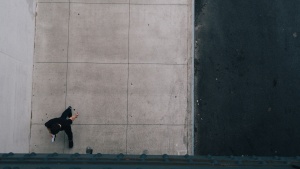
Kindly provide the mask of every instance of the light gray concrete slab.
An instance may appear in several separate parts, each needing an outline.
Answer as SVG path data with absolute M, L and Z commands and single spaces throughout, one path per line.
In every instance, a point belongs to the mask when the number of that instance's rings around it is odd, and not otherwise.
M 55 153 L 53 152 L 59 153 L 63 153 L 64 145 L 65 133 L 63 132 L 59 132 L 57 135 L 55 142 L 52 143 L 51 141 L 51 137 L 47 129 L 44 125 L 32 125 L 31 128 L 30 147 L 30 152 L 41 153 Z
M 128 40 L 129 18 L 129 4 L 82 4 L 72 3 L 71 6 L 70 27 L 69 48 L 69 62 L 87 62 L 110 63 L 128 63 Z
M 129 3 L 129 0 L 70 0 L 70 2 L 83 3 L 107 3 L 111 4 L 118 3 Z
M 166 5 L 177 4 L 188 4 L 188 0 L 130 0 L 130 3 L 133 4 L 162 4 Z
M 36 25 L 35 48 L 35 53 L 34 62 L 67 62 L 68 38 L 68 31 L 69 9 L 69 3 L 38 3 L 36 21 Z
M 59 117 L 65 108 L 66 86 L 66 81 L 67 63 L 35 63 L 34 67 L 33 84 L 32 107 L 32 122 L 34 123 L 43 124 L 52 118 Z
M 129 50 L 129 59 L 130 63 L 156 63 L 179 64 L 187 64 L 187 16 L 187 5 L 130 5 L 130 36 L 129 40 L 130 45 Z
M 145 64 L 130 64 L 129 71 L 129 81 L 128 110 L 129 124 L 185 124 L 185 119 L 187 115 L 187 65 L 167 65 Z
M 127 88 L 128 66 L 127 64 L 100 64 L 78 63 L 69 63 L 68 68 L 68 80 L 67 101 L 67 105 L 71 105 L 75 108 L 80 112 L 80 117 L 77 122 L 79 124 L 126 124 L 127 120 Z
M 74 143 L 74 147 L 71 149 L 68 148 L 68 140 L 66 137 L 65 142 L 65 147 L 64 152 L 67 153 L 86 153 L 86 147 L 89 146 L 93 149 L 93 154 L 99 153 L 106 154 L 113 154 L 126 153 L 126 125 L 76 125 L 72 125 L 73 137 Z M 81 118 L 79 116 L 78 120 Z M 77 122 L 75 120 L 74 124 Z
M 187 149 L 186 138 L 187 134 L 185 129 L 183 125 L 176 126 L 158 125 L 129 125 L 128 128 L 127 142 L 128 154 L 140 154 L 144 153 L 149 154 L 160 154 L 179 155 L 183 155 L 187 153 Z

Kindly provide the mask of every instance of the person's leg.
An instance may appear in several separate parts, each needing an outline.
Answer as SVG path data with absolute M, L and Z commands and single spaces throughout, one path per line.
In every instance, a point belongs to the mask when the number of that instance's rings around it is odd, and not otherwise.
M 69 148 L 72 148 L 73 146 L 73 134 L 72 133 L 71 126 L 67 126 L 65 130 L 66 135 L 67 133 L 69 144 Z
M 62 114 L 60 118 L 65 119 L 68 117 L 71 117 L 72 115 L 72 108 L 70 105 Z

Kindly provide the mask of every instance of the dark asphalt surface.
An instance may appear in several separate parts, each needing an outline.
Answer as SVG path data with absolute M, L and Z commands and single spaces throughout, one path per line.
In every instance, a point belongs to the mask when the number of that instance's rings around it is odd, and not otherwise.
M 300 0 L 195 0 L 195 155 L 247 155 L 270 156 L 293 156 L 300 155 Z

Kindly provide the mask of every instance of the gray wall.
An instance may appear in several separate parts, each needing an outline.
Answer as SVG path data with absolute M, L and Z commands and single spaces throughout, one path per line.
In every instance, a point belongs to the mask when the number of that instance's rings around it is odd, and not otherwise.
M 0 2 L 0 80 L 0 136 L 0 152 L 13 152 L 17 153 L 20 152 L 24 153 L 29 152 L 30 120 L 31 112 L 31 94 L 32 72 L 33 59 L 34 37 L 34 14 L 35 4 L 33 0 L 4 0 Z

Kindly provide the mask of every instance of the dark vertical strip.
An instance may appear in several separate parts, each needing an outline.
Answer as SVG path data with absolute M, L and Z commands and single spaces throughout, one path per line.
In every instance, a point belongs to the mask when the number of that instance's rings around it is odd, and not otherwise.
M 35 45 L 36 29 L 36 23 L 37 11 L 38 3 L 37 1 L 35 8 L 35 26 L 34 41 L 34 47 L 33 51 L 34 49 L 33 53 L 34 53 L 33 59 L 32 74 L 32 86 L 31 97 L 32 95 L 31 99 L 32 97 L 31 102 L 31 111 L 30 126 L 29 141 L 29 145 L 28 149 L 29 148 L 28 152 L 30 152 L 31 144 L 31 137 L 32 121 L 32 115 L 33 101 L 32 103 L 33 97 L 33 89 L 34 91 L 33 87 L 34 75 L 35 70 L 34 72 L 34 67 L 35 51 Z

